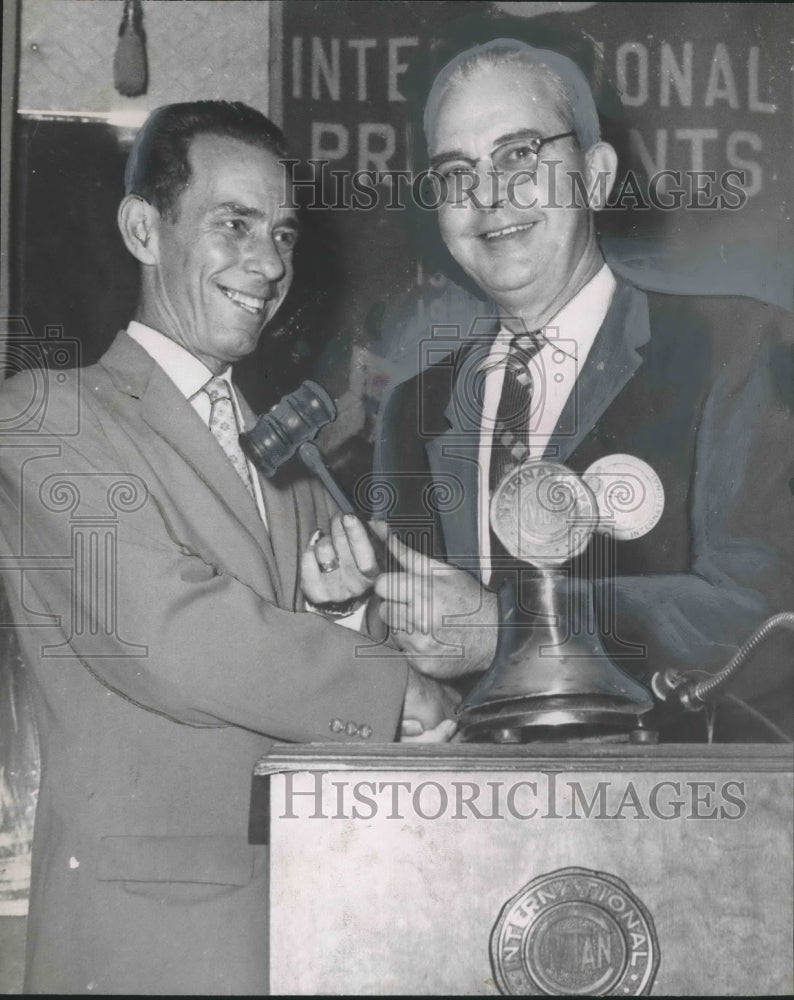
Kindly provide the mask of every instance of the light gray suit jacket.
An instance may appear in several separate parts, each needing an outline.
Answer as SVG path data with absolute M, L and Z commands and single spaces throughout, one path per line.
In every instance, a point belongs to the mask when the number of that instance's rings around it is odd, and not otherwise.
M 273 739 L 391 741 L 398 725 L 406 680 L 406 661 L 357 656 L 364 638 L 302 610 L 298 581 L 299 556 L 313 530 L 328 523 L 330 500 L 309 479 L 263 481 L 269 532 L 228 459 L 188 402 L 144 350 L 122 332 L 97 366 L 63 373 L 22 373 L 0 389 L 0 538 L 11 599 L 33 685 L 41 741 L 42 775 L 34 842 L 26 989 L 39 992 L 242 993 L 266 991 L 267 911 L 266 854 L 247 839 L 252 766 Z M 372 730 L 371 736 L 336 734 L 335 720 Z

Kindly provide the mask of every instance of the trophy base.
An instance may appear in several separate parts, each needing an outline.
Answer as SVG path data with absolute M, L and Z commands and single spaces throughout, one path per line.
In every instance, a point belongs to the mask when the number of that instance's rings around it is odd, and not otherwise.
M 596 742 L 648 744 L 657 742 L 657 732 L 649 727 L 645 708 L 626 702 L 619 698 L 569 695 L 510 698 L 463 709 L 459 718 L 460 735 L 463 742 L 480 743 L 520 744 L 534 742 Z

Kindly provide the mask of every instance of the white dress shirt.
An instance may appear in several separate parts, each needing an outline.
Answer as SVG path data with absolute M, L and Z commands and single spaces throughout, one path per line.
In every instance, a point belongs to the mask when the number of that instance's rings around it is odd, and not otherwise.
M 179 344 L 157 331 L 137 321 L 131 321 L 127 329 L 127 334 L 146 351 L 171 380 L 189 402 L 208 428 L 211 410 L 211 404 L 208 394 L 201 389 L 213 375 L 206 365 Z M 258 512 L 263 522 L 267 527 L 267 517 L 258 472 L 251 462 L 246 457 Z M 234 385 L 231 380 L 231 365 L 220 375 L 228 384 L 239 428 L 245 427 Z
M 530 440 L 529 459 L 541 458 L 557 425 L 609 307 L 617 282 L 605 263 L 595 276 L 543 327 L 541 332 L 545 343 L 530 363 L 533 380 L 532 410 L 528 417 Z M 486 585 L 491 576 L 490 514 L 489 474 L 494 427 L 504 379 L 504 360 L 514 333 L 501 325 L 486 362 L 488 370 L 485 381 L 479 450 L 478 519 L 479 543 L 482 579 Z

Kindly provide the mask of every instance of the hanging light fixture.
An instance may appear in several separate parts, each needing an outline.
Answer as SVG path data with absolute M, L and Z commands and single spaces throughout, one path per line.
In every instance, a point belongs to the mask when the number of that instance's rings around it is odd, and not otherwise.
M 125 0 L 123 15 L 119 31 L 119 38 L 114 58 L 114 85 L 119 94 L 129 97 L 138 96 L 146 92 L 148 81 L 148 69 L 145 43 L 146 39 L 143 23 L 143 13 L 141 0 Z

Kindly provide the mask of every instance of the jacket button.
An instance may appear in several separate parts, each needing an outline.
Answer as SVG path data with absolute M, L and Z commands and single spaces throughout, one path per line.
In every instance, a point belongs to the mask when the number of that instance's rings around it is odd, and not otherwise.
M 348 722 L 345 727 L 345 731 L 348 736 L 353 736 L 358 735 L 359 731 L 358 726 L 352 722 Z
M 359 727 L 359 734 L 362 739 L 367 739 L 371 736 L 373 732 L 372 728 L 369 725 L 365 724 Z
M 345 728 L 344 723 L 339 719 L 333 719 L 330 724 L 329 727 L 332 733 L 337 733 L 342 732 Z

